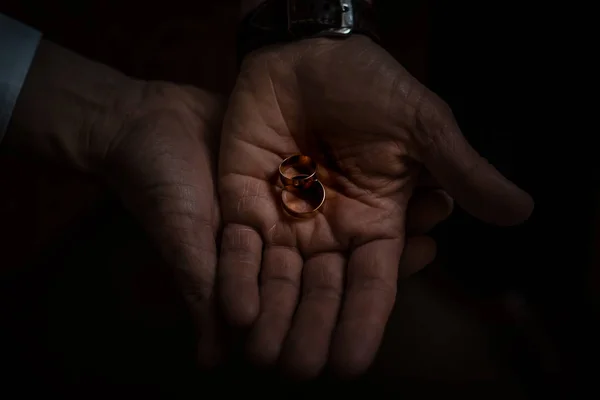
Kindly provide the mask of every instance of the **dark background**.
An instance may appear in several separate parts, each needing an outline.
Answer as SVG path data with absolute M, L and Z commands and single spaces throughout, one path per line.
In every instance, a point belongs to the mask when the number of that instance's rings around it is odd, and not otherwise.
M 565 69 L 554 26 L 541 24 L 538 10 L 515 3 L 380 0 L 379 16 L 385 45 L 411 72 L 449 102 L 467 138 L 486 158 L 535 197 L 536 209 L 529 222 L 517 228 L 501 229 L 481 224 L 459 210 L 435 232 L 440 247 L 437 263 L 399 285 L 398 303 L 377 361 L 369 375 L 354 383 L 341 383 L 327 377 L 311 384 L 291 385 L 270 372 L 251 371 L 238 357 L 221 370 L 206 375 L 195 369 L 193 335 L 188 316 L 163 264 L 139 227 L 102 186 L 86 177 L 5 157 L 0 160 L 0 300 L 2 339 L 0 343 L 1 382 L 25 392 L 44 391 L 89 398 L 121 393 L 154 398 L 243 395 L 290 397 L 361 395 L 432 398 L 444 395 L 471 398 L 576 398 L 590 388 L 596 373 L 600 277 L 593 249 L 598 181 L 588 155 L 587 132 L 575 123 L 579 115 L 569 105 L 581 101 L 565 92 L 573 82 Z M 235 1 L 149 3 L 36 1 L 3 1 L 0 10 L 43 31 L 46 37 L 91 58 L 110 65 L 138 78 L 175 80 L 226 94 L 235 80 L 234 38 L 237 8 Z

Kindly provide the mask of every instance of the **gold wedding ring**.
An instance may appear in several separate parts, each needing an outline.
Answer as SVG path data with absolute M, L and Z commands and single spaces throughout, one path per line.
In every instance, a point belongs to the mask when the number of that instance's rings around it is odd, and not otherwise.
M 284 189 L 281 194 L 282 205 L 285 211 L 291 216 L 297 218 L 312 218 L 324 203 L 326 198 L 324 185 L 320 181 L 314 180 L 310 187 L 305 189 L 298 189 L 294 188 Z
M 283 160 L 279 167 L 279 173 L 281 182 L 286 189 L 291 187 L 301 189 L 308 189 L 317 178 L 317 163 L 309 157 L 301 154 L 295 154 Z
M 324 185 L 317 178 L 317 164 L 310 157 L 299 154 L 287 158 L 280 164 L 279 169 L 280 179 L 284 187 L 281 193 L 281 200 L 283 209 L 291 216 L 297 218 L 309 218 L 315 215 L 325 202 L 326 196 Z

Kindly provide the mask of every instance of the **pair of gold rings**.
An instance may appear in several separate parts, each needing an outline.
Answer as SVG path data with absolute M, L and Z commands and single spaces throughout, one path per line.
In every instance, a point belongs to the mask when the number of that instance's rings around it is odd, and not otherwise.
M 326 198 L 325 189 L 322 183 L 318 180 L 317 173 L 317 163 L 309 157 L 301 154 L 297 154 L 284 159 L 279 166 L 279 172 L 280 180 L 283 185 L 284 189 L 281 194 L 282 207 L 290 215 L 297 218 L 311 218 L 321 208 L 324 203 Z

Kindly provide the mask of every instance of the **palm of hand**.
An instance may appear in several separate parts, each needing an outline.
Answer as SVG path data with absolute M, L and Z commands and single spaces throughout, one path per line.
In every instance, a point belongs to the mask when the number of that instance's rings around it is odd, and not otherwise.
M 221 204 L 225 225 L 219 271 L 225 312 L 233 322 L 244 326 L 256 320 L 251 333 L 249 349 L 254 358 L 263 363 L 272 363 L 281 356 L 286 364 L 300 374 L 313 375 L 323 367 L 329 356 L 334 366 L 346 373 L 360 373 L 372 362 L 394 302 L 399 263 L 404 243 L 406 208 L 419 172 L 421 154 L 434 140 L 426 132 L 442 129 L 451 116 L 440 100 L 433 96 L 386 53 L 366 38 L 354 37 L 346 41 L 311 40 L 252 55 L 243 67 L 227 113 L 221 147 L 219 178 Z M 308 154 L 320 163 L 320 180 L 326 185 L 327 199 L 322 211 L 313 219 L 300 221 L 292 219 L 283 212 L 279 203 L 280 188 L 276 186 L 277 167 L 284 157 L 296 153 Z M 260 290 L 257 283 L 260 272 Z

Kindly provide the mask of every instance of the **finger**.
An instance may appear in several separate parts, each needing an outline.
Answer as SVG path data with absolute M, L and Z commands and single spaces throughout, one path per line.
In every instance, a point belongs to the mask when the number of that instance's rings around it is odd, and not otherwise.
M 442 190 L 416 189 L 410 200 L 407 212 L 406 230 L 410 235 L 415 235 L 427 233 L 437 225 L 449 217 L 452 212 L 454 203 L 452 198 L 446 192 Z
M 330 341 L 334 330 L 341 304 L 346 260 L 341 253 L 320 253 L 307 260 L 303 268 L 302 285 L 302 298 L 293 320 L 293 325 L 284 346 L 282 361 L 286 369 L 297 378 L 307 379 L 316 377 L 325 365 L 328 358 Z
M 259 311 L 259 295 L 258 278 L 262 255 L 262 238 L 254 229 L 243 225 L 233 224 L 227 224 L 223 231 L 221 242 L 221 250 L 218 269 L 218 279 L 221 303 L 226 321 L 235 326 L 250 326 L 255 320 Z
M 347 275 L 346 296 L 332 345 L 331 361 L 333 366 L 340 374 L 350 376 L 358 375 L 366 370 L 372 362 L 380 345 L 388 318 L 394 305 L 399 263 L 402 251 L 403 239 L 385 239 L 369 242 L 358 247 L 353 251 L 349 261 Z
M 227 224 L 223 230 L 223 234 L 221 238 L 221 253 L 219 257 L 218 277 L 220 298 L 224 316 L 228 323 L 235 326 L 247 326 L 253 323 L 259 311 L 258 284 L 258 276 L 262 254 L 262 241 L 260 235 L 253 229 L 244 225 L 232 224 Z
M 503 176 L 471 147 L 460 131 L 448 106 L 435 95 L 430 94 L 417 112 L 417 140 L 421 145 L 424 165 L 441 185 L 465 210 L 483 221 L 500 225 L 513 225 L 525 221 L 530 215 L 533 209 L 533 200 L 529 195 Z
M 260 295 L 260 312 L 250 334 L 248 346 L 248 352 L 251 359 L 259 365 L 269 365 L 275 363 L 279 356 L 296 308 L 300 289 L 303 261 L 298 251 L 292 248 L 283 246 L 270 246 L 265 249 L 262 260 Z
M 424 268 L 435 260 L 437 248 L 436 242 L 431 238 L 427 236 L 416 236 L 407 239 L 401 258 L 399 268 L 399 278 L 406 278 Z
M 177 223 L 178 217 L 171 215 L 169 223 L 169 227 L 178 226 L 180 235 L 187 233 L 190 237 L 186 238 L 180 237 L 179 242 L 169 245 L 167 241 L 162 240 L 162 244 L 167 253 L 173 255 L 174 264 L 178 272 L 178 279 L 181 285 L 183 295 L 189 306 L 198 332 L 198 351 L 200 364 L 205 367 L 215 366 L 222 359 L 222 350 L 219 344 L 219 338 L 214 286 L 214 278 L 216 266 L 216 246 L 212 226 L 200 223 L 196 224 L 192 221 Z M 182 226 L 189 223 L 196 226 L 182 230 Z

